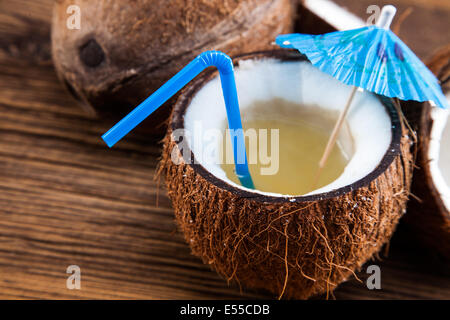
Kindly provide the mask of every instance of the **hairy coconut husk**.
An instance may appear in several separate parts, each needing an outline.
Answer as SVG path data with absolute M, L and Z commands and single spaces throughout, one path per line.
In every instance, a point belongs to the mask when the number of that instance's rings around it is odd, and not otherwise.
M 405 220 L 413 229 L 418 238 L 445 258 L 450 260 L 450 213 L 446 208 L 434 184 L 430 168 L 428 155 L 431 136 L 431 132 L 433 125 L 433 120 L 431 115 L 432 107 L 429 102 L 423 103 L 416 103 L 408 108 L 419 111 L 409 117 L 418 129 L 418 149 L 416 165 L 414 172 L 414 179 L 412 185 L 412 192 L 416 197 L 411 200 Z M 436 54 L 427 64 L 432 72 L 437 76 L 441 83 L 444 92 L 450 92 L 450 44 L 437 52 Z
M 291 32 L 296 0 L 174 0 L 169 2 L 165 0 L 99 0 L 95 1 L 81 0 L 60 0 L 55 3 L 52 30 L 52 54 L 57 73 L 72 94 L 84 103 L 90 112 L 106 113 L 121 117 L 163 84 L 201 52 L 212 49 L 219 50 L 231 55 L 270 47 L 275 38 L 278 34 Z M 81 11 L 81 30 L 70 30 L 66 26 L 69 15 L 66 11 L 69 5 L 78 5 Z M 168 117 L 170 108 L 160 108 L 152 118 L 157 125 Z
M 179 96 L 171 116 L 169 129 L 164 141 L 164 148 L 159 172 L 165 174 L 168 192 L 173 204 L 177 222 L 191 248 L 194 255 L 198 256 L 229 281 L 234 281 L 244 286 L 268 290 L 278 296 L 303 299 L 313 295 L 331 291 L 350 276 L 388 242 L 400 218 L 405 211 L 408 197 L 412 170 L 409 136 L 402 134 L 397 114 L 390 100 L 385 100 L 384 104 L 393 122 L 391 145 L 378 167 L 363 179 L 353 184 L 327 193 L 289 198 L 266 196 L 245 191 L 232 186 L 212 175 L 200 164 L 189 164 L 183 161 L 172 134 L 175 129 L 184 128 L 184 114 L 196 92 L 218 73 L 212 71 L 201 76 Z M 293 51 L 281 50 L 245 55 L 234 60 L 253 58 L 274 57 L 283 60 L 301 60 L 306 58 Z M 174 164 L 170 158 L 175 147 L 181 164 Z

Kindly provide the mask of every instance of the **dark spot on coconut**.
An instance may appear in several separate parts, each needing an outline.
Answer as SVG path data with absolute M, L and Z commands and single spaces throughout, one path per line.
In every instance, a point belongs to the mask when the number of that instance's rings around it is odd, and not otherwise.
M 79 51 L 80 59 L 87 67 L 94 68 L 100 65 L 105 59 L 105 55 L 103 50 L 96 40 L 94 39 L 90 39 L 81 46 Z

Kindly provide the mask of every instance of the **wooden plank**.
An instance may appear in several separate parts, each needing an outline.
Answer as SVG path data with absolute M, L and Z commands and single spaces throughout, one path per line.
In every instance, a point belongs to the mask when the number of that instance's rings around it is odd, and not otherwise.
M 28 1 L 20 0 L 12 2 L 0 2 L 0 298 L 13 299 L 219 299 L 272 298 L 270 294 L 248 290 L 242 292 L 238 286 L 228 284 L 193 255 L 176 229 L 170 202 L 164 189 L 154 178 L 160 150 L 157 137 L 150 137 L 142 133 L 134 133 L 118 144 L 117 148 L 107 149 L 99 138 L 111 125 L 111 121 L 95 119 L 87 115 L 65 91 L 57 79 L 50 60 L 49 25 L 52 0 Z M 450 285 L 448 265 L 434 258 L 424 249 L 420 249 L 405 229 L 395 235 L 389 257 L 380 262 L 382 273 L 382 290 L 371 291 L 354 279 L 342 285 L 335 293 L 336 298 L 351 299 L 450 298 Z M 73 264 L 79 265 L 82 273 L 81 290 L 67 290 L 66 285 L 66 267 Z M 367 276 L 363 269 L 358 275 L 364 280 Z

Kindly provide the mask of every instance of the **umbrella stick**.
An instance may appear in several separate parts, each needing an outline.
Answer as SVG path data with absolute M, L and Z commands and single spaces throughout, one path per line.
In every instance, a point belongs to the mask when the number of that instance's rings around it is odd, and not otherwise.
M 401 125 L 402 127 L 402 131 L 404 130 L 404 126 L 406 126 L 410 132 L 415 143 L 417 142 L 417 136 L 415 132 L 410 125 L 403 112 L 401 108 L 400 103 L 396 97 L 394 100 L 393 98 L 394 103 L 393 103 L 399 116 Z
M 350 107 L 358 87 L 354 86 L 350 94 L 349 98 L 345 107 L 341 112 L 326 146 L 325 150 L 319 163 L 319 167 L 314 183 L 314 187 L 316 187 L 321 174 L 326 164 L 335 144 L 337 140 L 338 136 Z

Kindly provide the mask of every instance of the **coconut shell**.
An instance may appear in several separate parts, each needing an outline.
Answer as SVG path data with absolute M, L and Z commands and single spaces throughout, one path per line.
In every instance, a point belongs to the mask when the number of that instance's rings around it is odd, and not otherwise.
M 431 113 L 432 107 L 427 101 L 426 103 L 416 103 L 409 108 L 419 111 L 421 111 L 409 117 L 418 129 L 418 148 L 416 166 L 414 173 L 414 179 L 412 185 L 412 192 L 416 197 L 411 199 L 405 221 L 412 229 L 417 236 L 422 241 L 445 259 L 450 260 L 450 213 L 446 208 L 434 184 L 430 170 L 428 153 L 433 123 Z M 433 71 L 440 81 L 444 92 L 450 92 L 450 44 L 437 52 L 435 56 L 427 63 L 431 71 Z
M 410 145 L 407 134 L 402 135 L 397 114 L 389 99 L 383 102 L 393 122 L 392 141 L 387 153 L 377 168 L 363 179 L 351 185 L 327 193 L 289 198 L 265 196 L 238 189 L 215 177 L 199 164 L 184 163 L 171 131 L 184 127 L 184 114 L 196 92 L 218 73 L 211 72 L 201 76 L 181 93 L 175 105 L 170 120 L 169 130 L 165 138 L 160 170 L 165 176 L 169 196 L 172 201 L 177 222 L 194 255 L 199 257 L 226 279 L 247 287 L 268 290 L 278 297 L 304 299 L 314 295 L 332 291 L 337 285 L 347 279 L 388 242 L 406 208 L 412 172 Z M 245 55 L 234 60 L 253 58 L 273 57 L 283 60 L 301 60 L 306 58 L 293 51 L 283 50 Z M 175 147 L 181 164 L 174 164 L 170 158 Z
M 168 0 L 99 0 L 95 1 L 81 0 L 60 0 L 55 2 L 52 29 L 52 51 L 54 63 L 59 77 L 73 95 L 92 113 L 113 115 L 120 118 L 130 111 L 187 64 L 197 55 L 206 50 L 220 50 L 230 55 L 269 48 L 277 35 L 292 31 L 295 0 L 172 0 L 169 5 Z M 81 12 L 81 30 L 70 30 L 66 26 L 69 15 L 66 11 L 69 5 L 79 5 Z M 158 110 L 151 118 L 154 125 L 166 119 L 171 111 L 167 106 Z

